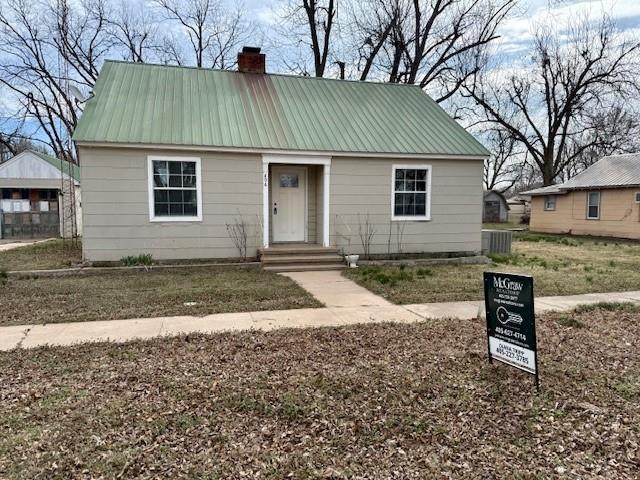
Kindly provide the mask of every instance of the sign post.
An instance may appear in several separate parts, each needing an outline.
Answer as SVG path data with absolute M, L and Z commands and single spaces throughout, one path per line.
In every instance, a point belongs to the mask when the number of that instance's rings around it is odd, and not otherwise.
M 533 292 L 533 278 L 529 276 L 489 272 L 484 272 L 484 284 L 489 362 L 493 363 L 494 359 L 529 373 L 535 375 L 536 388 L 539 389 L 536 334 Z

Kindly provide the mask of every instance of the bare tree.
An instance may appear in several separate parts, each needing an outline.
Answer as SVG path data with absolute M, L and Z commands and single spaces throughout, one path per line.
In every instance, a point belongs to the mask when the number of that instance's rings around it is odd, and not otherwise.
M 274 42 L 280 45 L 288 43 L 289 50 L 284 54 L 287 58 L 282 60 L 285 67 L 290 70 L 302 75 L 313 75 L 317 77 L 325 76 L 329 62 L 329 58 L 336 46 L 335 32 L 337 17 L 337 0 L 288 0 L 283 6 L 279 5 L 276 11 L 277 16 L 281 19 L 281 24 L 277 26 L 278 39 Z M 308 65 L 308 59 L 312 65 Z
M 603 157 L 616 153 L 628 153 L 640 150 L 640 121 L 638 115 L 621 106 L 616 106 L 606 110 L 599 110 L 584 116 L 584 131 L 579 135 L 571 138 L 567 148 L 567 154 L 574 160 L 558 175 L 562 180 L 566 180 L 587 168 Z
M 499 38 L 497 30 L 516 5 L 517 0 L 371 0 L 361 3 L 354 16 L 355 35 L 361 68 L 360 80 L 368 79 L 373 67 L 390 82 L 416 84 L 433 92 L 438 102 L 447 100 L 458 91 L 464 81 L 481 70 L 485 66 L 486 49 L 489 44 Z
M 292 0 L 279 12 L 284 21 L 282 36 L 305 47 L 301 60 L 297 60 L 293 68 L 303 73 L 307 71 L 304 54 L 312 55 L 315 76 L 326 76 L 330 57 L 343 61 L 351 59 L 351 76 L 363 80 L 373 77 L 396 83 L 410 83 L 437 90 L 437 101 L 444 101 L 457 92 L 463 80 L 477 72 L 484 64 L 486 46 L 498 38 L 497 29 L 516 5 L 517 0 L 379 0 L 349 1 L 342 3 L 341 18 L 338 17 L 338 5 L 334 0 Z
M 142 63 L 148 60 L 150 55 L 155 55 L 162 47 L 163 40 L 158 38 L 158 20 L 153 10 L 146 8 L 142 5 L 137 5 L 122 0 L 107 19 L 110 28 L 110 32 L 114 39 L 115 46 L 123 48 L 123 57 L 127 60 Z
M 251 27 L 244 19 L 240 7 L 230 11 L 221 0 L 154 0 L 164 14 L 166 20 L 174 22 L 182 28 L 186 35 L 197 67 L 230 68 L 235 62 L 235 54 L 241 42 L 250 35 Z M 167 47 L 174 53 L 177 59 L 175 44 Z
M 101 0 L 90 0 L 72 7 L 66 0 L 59 0 L 54 4 L 28 2 L 24 0 L 6 0 L 0 10 L 0 86 L 4 86 L 15 107 L 12 116 L 17 119 L 28 118 L 37 125 L 36 134 L 31 138 L 44 137 L 55 154 L 63 158 L 72 159 L 76 157 L 70 138 L 78 121 L 78 103 L 69 92 L 70 85 L 87 90 L 93 86 L 103 59 L 112 45 L 106 32 L 105 10 Z
M 594 129 L 587 120 L 591 111 L 608 109 L 612 104 L 638 92 L 637 71 L 637 58 L 640 43 L 622 38 L 609 18 L 605 16 L 598 23 L 585 18 L 572 18 L 562 25 L 540 27 L 536 31 L 531 65 L 524 65 L 504 81 L 476 74 L 472 82 L 464 82 L 463 93 L 481 106 L 485 122 L 498 126 L 524 147 L 530 159 L 539 171 L 544 185 L 554 184 L 557 177 L 594 145 L 608 140 L 595 135 L 590 142 L 586 133 Z
M 308 21 L 311 44 L 314 60 L 315 77 L 323 77 L 325 71 L 329 49 L 330 39 L 336 13 L 336 9 L 334 5 L 334 0 L 322 1 L 324 0 L 302 0 L 302 5 Z
M 497 128 L 489 131 L 487 135 L 488 141 L 488 148 L 492 155 L 485 161 L 484 170 L 484 185 L 486 190 L 495 190 L 502 193 L 512 188 L 519 180 L 523 171 L 522 166 L 526 161 L 526 153 L 511 135 L 503 129 Z

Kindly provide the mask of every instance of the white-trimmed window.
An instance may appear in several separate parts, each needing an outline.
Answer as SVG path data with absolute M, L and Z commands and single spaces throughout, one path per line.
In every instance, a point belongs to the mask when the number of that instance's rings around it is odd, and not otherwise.
M 149 195 L 149 209 L 150 221 L 162 222 L 179 221 L 202 221 L 202 198 L 200 158 L 194 157 L 180 157 L 148 156 Z
M 545 197 L 544 210 L 547 211 L 552 211 L 556 210 L 556 195 L 548 195 Z
M 392 180 L 392 220 L 430 220 L 431 171 L 431 165 L 393 165 Z
M 594 219 L 596 220 L 600 218 L 600 209 L 601 195 L 599 191 L 593 191 L 591 192 L 587 192 L 587 219 Z

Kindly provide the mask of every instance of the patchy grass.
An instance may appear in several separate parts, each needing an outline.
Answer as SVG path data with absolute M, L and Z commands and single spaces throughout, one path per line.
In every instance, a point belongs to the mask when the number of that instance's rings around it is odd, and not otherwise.
M 482 227 L 483 229 L 498 230 L 527 230 L 529 225 L 520 223 L 508 222 L 502 223 L 484 223 Z
M 630 302 L 602 302 L 594 304 L 587 304 L 576 307 L 575 312 L 580 313 L 590 312 L 592 311 L 601 310 L 613 312 L 631 312 L 633 313 L 640 312 L 640 305 Z
M 429 266 L 430 275 L 419 275 L 419 267 L 372 266 L 346 270 L 344 274 L 369 290 L 399 304 L 404 304 L 466 300 L 479 300 L 483 298 L 482 271 L 498 271 L 534 275 L 536 295 L 568 295 L 586 293 L 640 290 L 640 243 L 631 241 L 615 241 L 580 237 L 576 238 L 556 235 L 517 233 L 512 255 L 493 255 L 494 265 L 439 265 Z
M 0 478 L 332 478 L 412 479 L 435 478 L 602 478 L 637 479 L 640 436 L 640 360 L 635 349 L 640 342 L 640 313 L 597 311 L 574 314 L 587 328 L 577 329 L 561 326 L 553 314 L 538 318 L 541 391 L 536 395 L 532 377 L 502 364 L 488 365 L 484 322 L 435 320 L 417 324 L 367 325 L 332 328 L 192 336 L 122 344 L 101 344 L 0 353 L 0 397 L 2 404 L 0 447 Z
M 191 269 L 118 272 L 51 278 L 16 279 L 11 278 L 4 284 L 0 284 L 0 325 L 67 322 L 183 315 L 203 315 L 215 313 L 302 308 L 322 306 L 312 296 L 287 277 L 255 269 Z
M 33 245 L 23 246 L 10 250 L 0 252 L 0 268 L 9 271 L 18 271 L 67 268 L 82 261 L 82 248 L 80 244 L 76 247 L 73 246 L 70 240 L 55 239 Z
M 566 327 L 577 328 L 585 328 L 586 325 L 574 315 L 568 314 L 570 315 L 560 315 L 557 320 L 559 324 Z

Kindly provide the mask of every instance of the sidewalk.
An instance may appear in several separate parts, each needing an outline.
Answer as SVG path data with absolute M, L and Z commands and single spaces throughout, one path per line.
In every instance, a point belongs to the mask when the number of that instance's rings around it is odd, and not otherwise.
M 409 323 L 435 318 L 470 319 L 484 316 L 482 301 L 471 301 L 408 305 L 381 304 L 365 306 L 329 306 L 325 308 L 292 310 L 217 314 L 200 317 L 187 316 L 38 325 L 27 325 L 0 327 L 0 350 L 9 350 L 17 347 L 32 348 L 47 345 L 69 345 L 83 342 L 106 341 L 122 342 L 138 338 L 143 339 L 183 333 L 207 333 L 253 329 L 266 330 L 290 328 L 336 326 L 353 324 L 386 322 Z M 536 298 L 536 313 L 572 310 L 576 305 L 604 302 L 640 302 L 640 291 L 592 294 Z M 339 303 L 341 295 L 347 298 L 346 289 L 334 296 L 335 303 Z M 301 280 L 311 285 L 313 280 L 308 277 Z M 330 290 L 338 287 L 334 285 Z M 343 285 L 345 289 L 351 287 Z
M 9 240 L 8 239 L 0 240 L 0 252 L 11 250 L 17 248 L 33 245 L 54 240 L 51 238 L 46 239 L 32 240 L 17 241 Z

